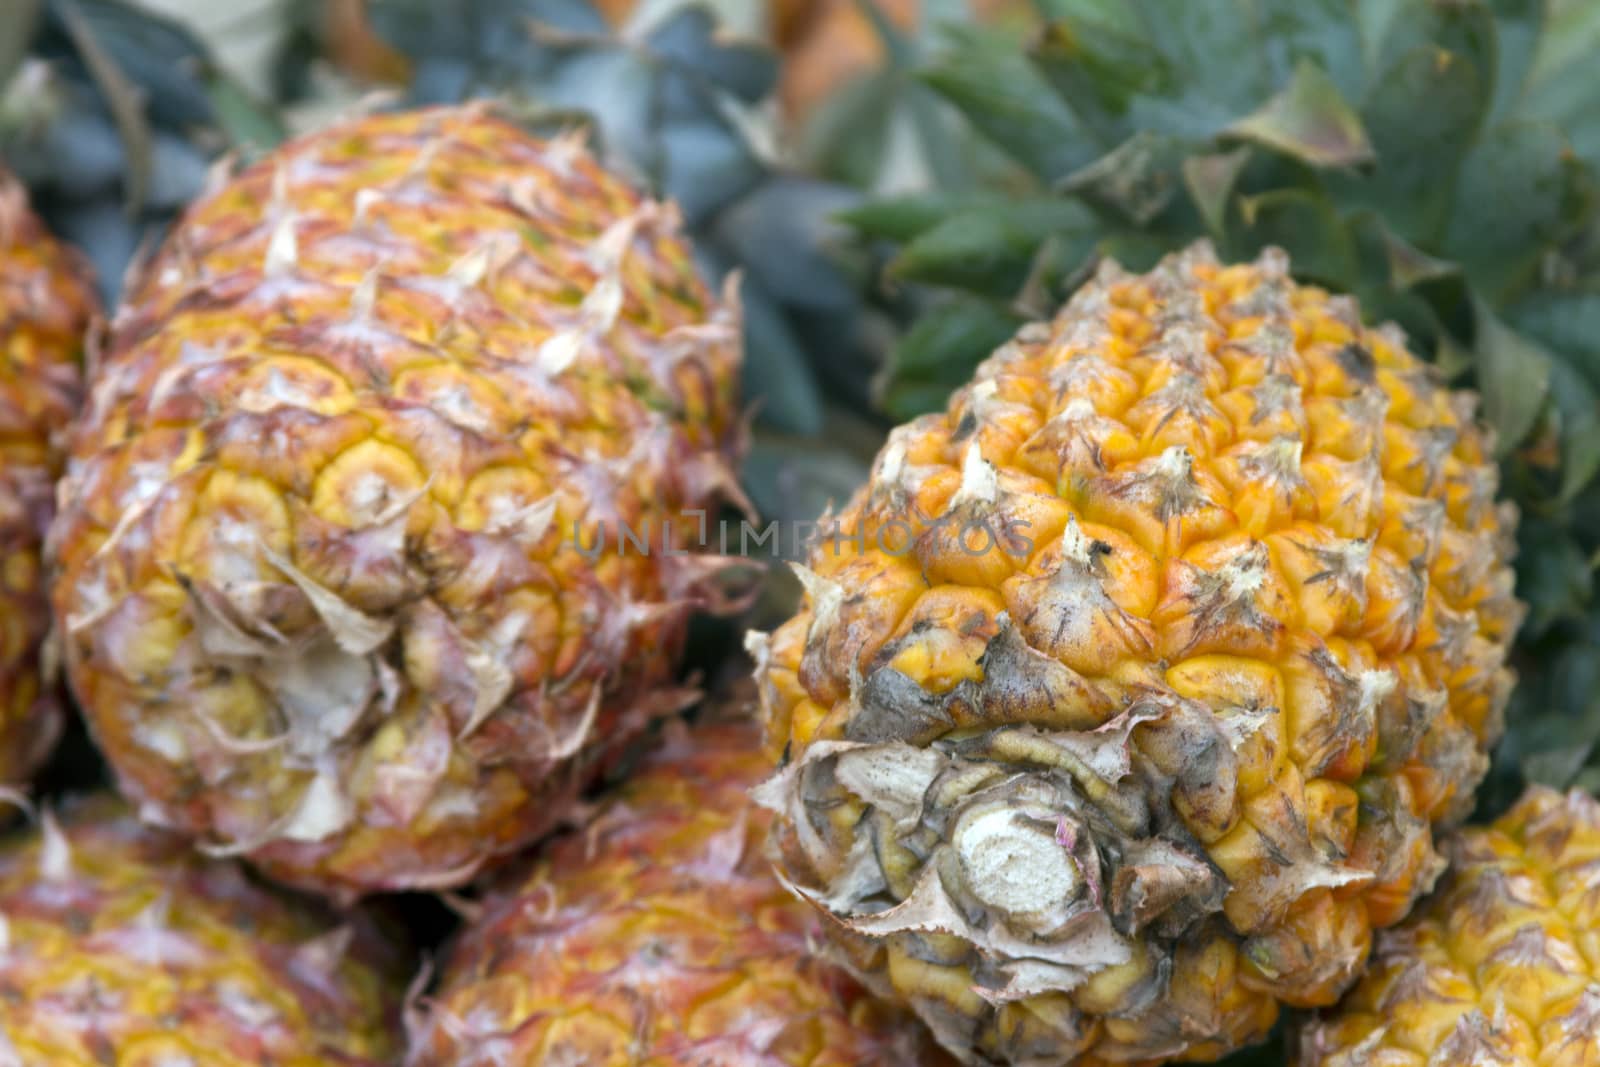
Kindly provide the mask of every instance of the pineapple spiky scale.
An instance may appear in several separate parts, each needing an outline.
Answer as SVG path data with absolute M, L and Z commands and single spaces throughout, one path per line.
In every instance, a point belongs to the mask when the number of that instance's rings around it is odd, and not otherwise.
M 73 800 L 60 823 L 46 813 L 39 829 L 0 845 L 0 1059 L 4 1067 L 69 1067 L 199 1065 L 224 1067 L 378 1067 L 396 1055 L 402 987 L 389 976 L 389 955 L 364 925 L 335 925 L 304 905 L 251 884 L 238 864 L 201 858 L 176 834 L 145 828 L 112 797 L 101 795 Z
M 1600 960 L 1593 941 L 1600 924 L 1600 802 L 1577 789 L 1565 795 L 1536 786 L 1491 827 L 1466 827 L 1446 843 L 1453 866 L 1440 890 L 1410 922 L 1379 934 L 1370 969 L 1339 1007 L 1304 1023 L 1297 1034 L 1299 1067 L 1428 1067 L 1433 1064 L 1469 1064 L 1484 1067 L 1595 1067 L 1600 1064 Z
M 1354 301 L 1293 283 L 1281 252 L 1227 267 L 1200 244 L 1137 277 L 1109 263 L 1050 321 L 1022 329 L 939 414 L 900 427 L 877 459 L 872 481 L 825 530 L 802 572 L 808 606 L 769 638 L 752 639 L 782 772 L 762 788 L 787 876 L 868 943 L 846 953 L 865 979 L 913 1004 L 946 1046 L 972 1063 L 1116 1063 L 1213 1058 L 1266 1031 L 1280 1004 L 1326 1005 L 1354 979 L 1376 928 L 1398 921 L 1441 870 L 1430 828 L 1467 812 L 1507 697 L 1506 647 L 1520 618 L 1507 561 L 1513 514 L 1495 504 L 1496 475 L 1468 396 L 1444 389 L 1393 330 L 1364 328 Z
M 675 723 L 666 743 L 599 812 L 587 828 L 549 845 L 529 876 L 492 895 L 446 959 L 439 992 L 414 1029 L 410 1067 L 473 1067 L 513 1063 L 582 1064 L 588 1067 L 657 1067 L 737 1064 L 743 1067 L 855 1067 L 867 1064 L 916 1064 L 927 1067 L 943 1063 L 913 1021 L 866 997 L 847 975 L 812 954 L 815 916 L 776 881 L 762 852 L 768 819 L 746 793 L 767 771 L 758 725 L 745 706 L 721 708 L 716 721 L 687 729 Z
M 0 359 L 0 527 L 0 733 L 0 784 L 24 780 L 48 752 L 61 724 L 53 680 L 41 676 L 39 654 L 49 624 L 41 547 L 54 505 L 54 480 L 60 474 L 62 439 L 80 400 L 82 345 L 97 304 L 84 266 L 76 255 L 52 239 L 29 209 L 21 184 L 0 168 Z
M 719 562 L 694 552 L 702 508 L 734 485 L 728 465 L 738 441 L 738 308 L 711 300 L 695 274 L 670 207 L 643 200 L 600 168 L 577 140 L 539 141 L 479 107 L 378 115 L 331 128 L 283 148 L 200 201 L 183 220 L 121 310 L 74 447 L 52 542 L 69 677 L 120 783 L 145 815 L 247 856 L 280 880 L 337 895 L 454 885 L 553 826 L 571 798 L 650 717 L 682 706 L 673 664 L 691 609 L 717 595 Z

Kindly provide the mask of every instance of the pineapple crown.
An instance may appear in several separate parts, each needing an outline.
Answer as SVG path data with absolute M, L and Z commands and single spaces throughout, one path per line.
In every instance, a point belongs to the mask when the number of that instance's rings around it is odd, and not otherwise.
M 1506 450 L 1547 432 L 1560 457 L 1544 494 L 1568 502 L 1600 472 L 1594 336 L 1578 326 L 1600 314 L 1595 178 L 1600 162 L 1600 108 L 1576 64 L 1600 35 L 1600 10 L 1574 0 L 1409 0 L 1380 6 L 1332 1 L 1194 4 L 1178 0 L 1035 0 L 1040 17 L 1023 30 L 950 25 L 944 50 L 922 66 L 920 77 L 1010 161 L 1010 170 L 968 193 L 941 187 L 875 202 L 849 215 L 861 234 L 896 245 L 888 277 L 949 292 L 933 319 L 906 334 L 888 369 L 883 400 L 894 415 L 905 416 L 932 406 L 1021 321 L 1049 312 L 1104 254 L 1141 267 L 1194 237 L 1211 236 L 1227 259 L 1245 258 L 1272 244 L 1288 249 L 1302 278 L 1357 296 L 1370 317 L 1393 319 L 1430 348 L 1447 372 L 1473 371 Z

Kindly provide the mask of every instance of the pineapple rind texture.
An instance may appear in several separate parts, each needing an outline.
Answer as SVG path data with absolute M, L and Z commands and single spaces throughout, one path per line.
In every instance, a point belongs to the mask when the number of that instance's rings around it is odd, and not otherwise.
M 84 264 L 77 255 L 53 239 L 30 211 L 21 184 L 0 169 L 0 784 L 24 781 L 46 756 L 60 731 L 61 715 L 54 682 L 41 674 L 40 651 L 47 634 L 49 614 L 41 548 L 54 506 L 54 482 L 60 472 L 65 431 L 81 400 L 81 359 L 86 331 L 98 305 Z
M 180 836 L 144 827 L 116 799 L 103 795 L 72 800 L 61 822 L 46 814 L 40 828 L 0 846 L 0 1067 L 163 1067 L 180 1064 L 226 1067 L 372 1067 L 393 1062 L 403 990 L 385 974 L 386 951 L 362 937 L 371 930 L 332 923 L 250 882 L 235 862 L 203 859 Z
M 971 1064 L 1090 1064 L 1214 1058 L 1265 1033 L 1282 1004 L 1327 1005 L 1355 979 L 1375 929 L 1398 922 L 1442 870 L 1431 826 L 1465 816 L 1512 683 L 1505 651 L 1521 616 L 1508 563 L 1514 514 L 1495 503 L 1497 475 L 1470 396 L 1445 389 L 1393 328 L 1367 329 L 1353 301 L 1294 284 L 1281 251 L 1228 267 L 1200 244 L 1135 277 L 1108 263 L 1050 322 L 1029 326 L 988 361 L 947 410 L 900 427 L 877 459 L 871 483 L 825 529 L 800 575 L 808 593 L 800 615 L 752 645 L 780 772 L 758 794 L 776 812 L 774 847 L 786 876 L 857 938 L 842 953 L 873 988 L 913 1004 L 945 1046 Z
M 542 834 L 630 735 L 689 699 L 672 676 L 689 613 L 718 595 L 720 560 L 694 552 L 702 508 L 735 485 L 728 466 L 739 442 L 737 302 L 713 300 L 696 276 L 672 207 L 644 200 L 601 169 L 575 137 L 540 142 L 481 106 L 371 116 L 300 139 L 218 187 L 189 211 L 120 310 L 73 449 L 52 540 L 69 678 L 120 784 L 146 818 L 201 836 L 214 852 L 243 854 L 277 879 L 344 898 L 379 890 L 447 888 Z
M 1445 844 L 1452 866 L 1439 891 L 1411 921 L 1378 935 L 1370 968 L 1337 1009 L 1305 1022 L 1298 1031 L 1298 1067 L 1534 1067 L 1600 1067 L 1600 804 L 1588 793 L 1533 787 L 1514 808 L 1490 827 L 1468 827 Z
M 870 1064 L 944 1064 L 916 1022 L 869 999 L 846 974 L 813 953 L 816 915 L 776 880 L 762 850 L 769 820 L 746 793 L 770 768 L 762 751 L 760 729 L 747 706 L 716 711 L 718 721 L 688 729 L 674 723 L 667 741 L 587 827 L 549 845 L 531 873 L 492 895 L 446 958 L 439 990 L 414 1022 L 410 1067 L 488 1067 L 502 1063 L 595 1067 L 693 1067 L 723 1063 L 743 1067 L 859 1067 Z

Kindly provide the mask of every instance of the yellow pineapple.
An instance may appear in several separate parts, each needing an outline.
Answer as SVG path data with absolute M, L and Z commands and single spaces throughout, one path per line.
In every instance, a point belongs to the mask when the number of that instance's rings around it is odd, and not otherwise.
M 251 883 L 236 863 L 200 858 L 180 836 L 144 827 L 108 795 L 71 802 L 62 823 L 46 814 L 38 831 L 12 836 L 0 850 L 0 1067 L 367 1067 L 391 1063 L 397 1049 L 402 986 L 387 977 L 388 955 L 372 930 L 354 924 L 336 925 L 302 902 L 280 897 Z
M 1337 1008 L 1299 1028 L 1298 1067 L 1524 1067 L 1600 1067 L 1600 848 L 1600 802 L 1577 790 L 1565 795 L 1537 786 L 1492 827 L 1468 827 L 1446 843 L 1453 866 L 1438 892 L 1409 922 L 1379 934 L 1370 970 Z
M 80 363 L 86 329 L 96 309 L 96 300 L 80 257 L 52 239 L 29 209 L 21 184 L 0 169 L 0 387 L 0 783 L 23 781 L 47 754 L 61 726 L 53 680 L 41 675 L 39 651 L 49 625 L 41 547 L 53 508 L 54 482 L 61 469 L 62 438 L 81 397 Z
M 935 1066 L 942 1062 L 916 1023 L 870 1000 L 847 975 L 810 954 L 816 917 L 778 883 L 762 853 L 768 818 L 746 795 L 767 770 L 757 725 L 746 706 L 691 730 L 675 723 L 662 750 L 652 756 L 586 828 L 548 846 L 529 875 L 491 895 L 446 959 L 439 991 L 414 1028 L 409 1067 L 482 1067 L 535 1064 L 593 1067 L 862 1067 L 869 1064 Z
M 672 207 L 644 200 L 600 168 L 576 139 L 538 140 L 475 106 L 364 117 L 290 143 L 192 206 L 125 300 L 75 439 L 52 544 L 69 679 L 119 782 L 147 819 L 203 837 L 212 852 L 244 854 L 277 879 L 337 895 L 456 885 L 559 822 L 570 800 L 647 721 L 687 703 L 672 675 L 689 614 L 718 596 L 720 561 L 691 552 L 712 499 L 735 488 L 728 465 L 738 441 L 738 308 L 712 300 L 697 277 Z
M 1496 505 L 1497 476 L 1469 395 L 1445 389 L 1394 329 L 1363 326 L 1354 301 L 1294 283 L 1282 252 L 1225 267 L 1201 244 L 1136 277 L 1109 263 L 1050 321 L 1029 326 L 991 357 L 947 409 L 899 428 L 877 459 L 870 484 L 827 523 L 804 568 L 805 610 L 770 636 L 751 638 L 781 771 L 760 794 L 778 813 L 774 843 L 787 877 L 854 936 L 841 953 L 867 982 L 913 1006 L 948 1048 L 969 1063 L 1092 1064 L 1214 1058 L 1265 1033 L 1282 1004 L 1327 1005 L 1355 979 L 1376 929 L 1398 922 L 1442 870 L 1432 829 L 1468 811 L 1511 686 L 1505 650 L 1521 615 L 1507 562 L 1514 515 Z

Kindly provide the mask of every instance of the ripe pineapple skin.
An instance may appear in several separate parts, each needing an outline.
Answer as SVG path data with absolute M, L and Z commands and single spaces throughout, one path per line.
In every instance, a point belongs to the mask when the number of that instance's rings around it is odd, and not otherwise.
M 650 718 L 687 702 L 672 675 L 689 613 L 716 593 L 717 561 L 692 553 L 700 509 L 733 483 L 728 463 L 739 442 L 737 304 L 714 302 L 696 277 L 671 208 L 645 201 L 599 168 L 574 138 L 542 143 L 477 106 L 365 117 L 289 144 L 193 205 L 119 313 L 72 452 L 52 540 L 70 680 L 102 750 L 143 817 L 205 838 L 209 848 L 245 855 L 276 879 L 346 899 L 371 891 L 455 886 L 559 822 L 570 800 Z M 620 545 L 620 530 L 652 537 L 650 550 Z
M 1545 787 L 1532 787 L 1511 810 L 1489 827 L 1466 827 L 1445 844 L 1452 866 L 1438 892 L 1408 922 L 1379 934 L 1370 969 L 1340 1005 L 1298 1028 L 1298 1067 L 1423 1067 L 1447 1063 L 1495 1067 L 1528 1064 L 1543 1067 L 1593 1067 L 1600 1064 L 1600 956 L 1596 952 L 1596 931 L 1600 929 L 1600 802 L 1578 789 L 1564 795 Z
M 0 914 L 5 917 L 6 949 L 0 956 L 0 1065 L 68 1067 L 198 1065 L 213 1067 L 378 1067 L 395 1057 L 402 989 L 387 976 L 388 952 L 356 925 L 336 926 L 307 905 L 253 885 L 236 862 L 203 859 L 178 835 L 145 827 L 113 797 L 97 795 L 71 800 L 60 824 L 48 815 L 42 829 L 14 835 L 0 847 Z
M 47 755 L 62 727 L 54 680 L 42 676 L 39 656 L 50 618 L 41 548 L 54 506 L 54 483 L 62 464 L 62 437 L 81 400 L 81 359 L 86 331 L 98 308 L 86 265 L 76 253 L 54 240 L 29 209 L 22 185 L 0 168 L 0 394 L 0 783 L 23 782 Z
M 947 410 L 899 428 L 877 460 L 871 483 L 829 523 L 801 574 L 807 606 L 772 635 L 751 637 L 780 772 L 758 795 L 780 814 L 773 834 L 784 874 L 860 939 L 843 953 L 874 989 L 911 1003 L 949 1049 L 969 1063 L 1090 1064 L 1213 1059 L 1266 1033 L 1281 1003 L 1327 1005 L 1355 979 L 1375 929 L 1396 923 L 1440 873 L 1430 825 L 1465 816 L 1511 687 L 1505 649 L 1521 617 L 1507 564 L 1514 513 L 1495 506 L 1496 474 L 1469 396 L 1444 390 L 1393 330 L 1363 328 L 1355 302 L 1293 284 L 1282 252 L 1227 268 L 1199 244 L 1138 278 L 1109 263 L 1050 323 L 1029 327 L 988 361 Z
M 750 700 L 729 702 L 692 729 L 673 722 L 665 741 L 583 829 L 550 843 L 526 875 L 493 892 L 446 958 L 439 991 L 414 1028 L 408 1067 L 476 1067 L 502 1063 L 628 1067 L 697 1067 L 726 1064 L 744 1067 L 856 1067 L 867 1064 L 945 1064 L 915 1021 L 868 998 L 846 974 L 812 953 L 816 916 L 777 882 L 762 852 L 768 819 L 746 793 L 769 770 Z

